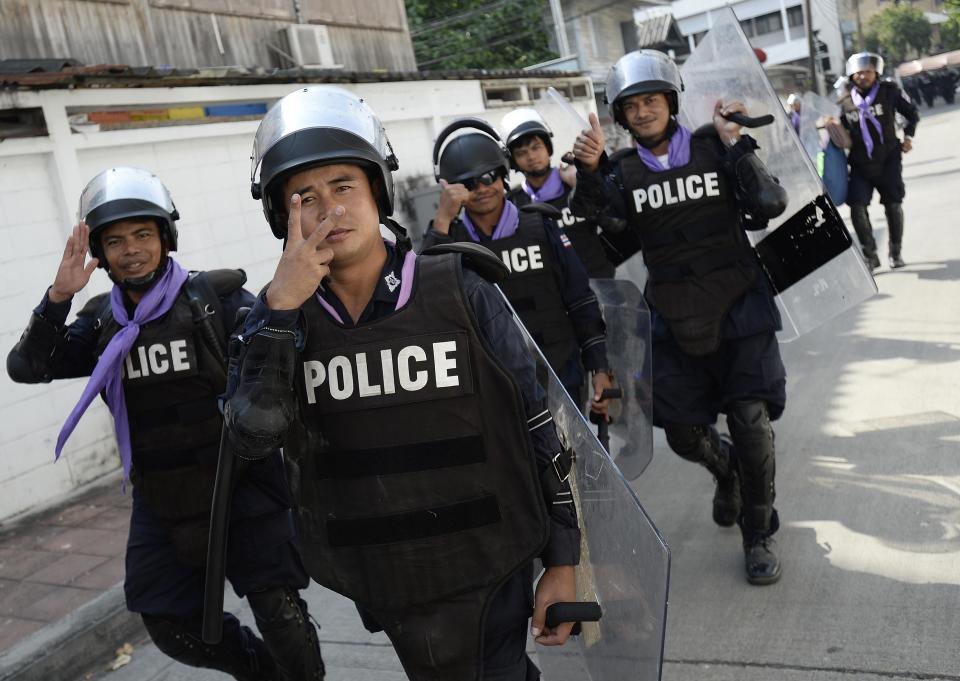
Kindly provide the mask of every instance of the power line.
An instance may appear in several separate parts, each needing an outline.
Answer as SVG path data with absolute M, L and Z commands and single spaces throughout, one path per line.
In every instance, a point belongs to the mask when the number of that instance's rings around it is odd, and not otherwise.
M 436 20 L 420 26 L 411 32 L 411 37 L 415 37 L 419 35 L 435 28 L 439 28 L 486 12 L 492 11 L 506 5 L 518 4 L 524 0 L 493 0 L 493 1 L 475 8 L 457 13 L 444 18 Z

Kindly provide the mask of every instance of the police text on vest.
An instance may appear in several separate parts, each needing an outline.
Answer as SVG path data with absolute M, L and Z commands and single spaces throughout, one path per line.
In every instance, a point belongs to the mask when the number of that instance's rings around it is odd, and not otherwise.
M 543 269 L 543 264 L 541 251 L 539 245 L 531 245 L 526 247 L 519 247 L 501 251 L 501 257 L 509 271 L 517 273 L 529 270 Z
M 137 346 L 126 357 L 124 361 L 125 374 L 127 379 L 135 379 L 168 373 L 172 370 L 174 372 L 191 371 L 186 340 L 172 340 L 169 344 L 157 343 L 146 346 Z
M 345 400 L 353 396 L 366 397 L 395 394 L 399 391 L 415 392 L 426 388 L 432 380 L 435 388 L 455 387 L 460 384 L 455 355 L 457 347 L 456 341 L 433 342 L 431 347 L 425 348 L 418 345 L 411 345 L 401 348 L 395 355 L 392 349 L 380 350 L 379 356 L 365 352 L 356 353 L 352 358 L 344 355 L 335 356 L 325 363 L 317 360 L 306 360 L 303 367 L 308 404 L 316 404 L 316 389 L 325 384 L 333 400 Z M 381 383 L 371 382 L 368 355 L 373 355 L 372 361 L 380 363 Z
M 710 172 L 702 175 L 690 175 L 652 184 L 645 188 L 638 188 L 633 191 L 636 213 L 642 213 L 644 204 L 653 209 L 658 209 L 666 205 L 678 204 L 690 200 L 696 200 L 706 197 L 713 197 L 720 196 L 718 172 Z

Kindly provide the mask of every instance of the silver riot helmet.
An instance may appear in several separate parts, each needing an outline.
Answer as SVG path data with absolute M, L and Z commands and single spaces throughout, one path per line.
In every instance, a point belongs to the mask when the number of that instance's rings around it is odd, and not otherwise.
M 796 93 L 790 93 L 787 99 L 787 106 L 792 108 L 795 103 L 801 102 L 801 97 Z
M 501 137 L 508 148 L 512 150 L 512 144 L 529 135 L 537 135 L 543 140 L 548 149 L 548 153 L 552 156 L 553 152 L 552 138 L 553 132 L 538 112 L 531 108 L 518 108 L 505 115 L 501 122 Z
M 604 101 L 609 107 L 610 116 L 623 127 L 629 129 L 620 112 L 620 105 L 623 99 L 636 94 L 659 92 L 667 93 L 671 109 L 671 114 L 675 116 L 679 109 L 679 93 L 684 90 L 682 78 L 678 67 L 667 54 L 654 50 L 642 49 L 628 53 L 619 59 L 611 68 L 607 76 Z
M 323 85 L 299 89 L 287 95 L 274 104 L 262 120 L 255 137 L 251 161 L 251 191 L 254 198 L 262 201 L 265 215 L 275 236 L 281 239 L 286 238 L 287 222 L 285 200 L 280 194 L 283 182 L 290 173 L 311 167 L 341 163 L 352 163 L 364 168 L 374 189 L 382 221 L 393 213 L 394 185 L 392 172 L 398 168 L 398 163 L 380 119 L 363 99 L 343 88 Z
M 99 259 L 99 266 L 109 271 L 109 267 L 103 252 L 101 241 L 102 232 L 109 225 L 124 219 L 151 218 L 156 220 L 165 246 L 165 253 L 177 250 L 177 231 L 176 222 L 180 217 L 168 190 L 157 176 L 144 169 L 129 167 L 115 167 L 101 172 L 88 183 L 81 193 L 78 214 L 78 218 L 85 221 L 89 228 L 89 248 L 92 255 Z M 165 257 L 157 271 L 134 281 L 116 282 L 122 286 L 135 289 L 149 287 L 157 273 L 166 267 Z
M 847 61 L 845 72 L 847 76 L 851 76 L 855 73 L 869 69 L 873 69 L 877 72 L 878 76 L 882 75 L 884 68 L 884 61 L 882 57 L 876 53 L 866 52 L 862 52 L 851 55 Z

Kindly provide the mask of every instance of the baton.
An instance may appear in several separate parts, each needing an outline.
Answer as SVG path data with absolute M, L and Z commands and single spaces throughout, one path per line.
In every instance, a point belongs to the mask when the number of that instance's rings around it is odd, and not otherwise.
M 219 457 L 210 518 L 203 605 L 202 630 L 202 638 L 205 643 L 213 645 L 221 642 L 222 635 L 225 571 L 225 563 L 234 466 L 234 457 L 227 447 L 226 428 L 224 424 L 221 434 Z
M 756 117 L 751 117 L 739 112 L 730 112 L 726 114 L 722 114 L 723 118 L 747 128 L 756 128 L 765 126 L 773 123 L 775 118 L 772 114 L 768 114 Z
M 609 423 L 606 416 L 591 411 L 589 415 L 590 422 L 598 425 L 598 432 L 597 437 L 604 449 L 609 453 L 609 440 L 608 427 Z M 600 397 L 600 401 L 611 399 L 622 399 L 623 395 L 622 389 L 618 388 L 603 389 Z
M 547 609 L 545 615 L 545 625 L 551 628 L 565 622 L 573 622 L 574 626 L 570 635 L 581 635 L 581 622 L 598 622 L 602 616 L 602 609 L 599 603 L 589 601 L 587 602 L 560 602 L 550 605 Z

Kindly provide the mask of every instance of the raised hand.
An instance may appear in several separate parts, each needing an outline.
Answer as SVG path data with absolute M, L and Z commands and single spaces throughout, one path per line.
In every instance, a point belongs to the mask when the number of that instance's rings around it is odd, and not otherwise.
M 605 149 L 605 139 L 596 114 L 590 112 L 589 117 L 590 128 L 582 131 L 577 137 L 573 147 L 573 154 L 586 171 L 593 172 L 599 168 L 600 159 Z
M 441 178 L 440 183 L 442 188 L 438 208 L 434 218 L 433 230 L 446 235 L 449 231 L 449 225 L 458 215 L 463 205 L 469 197 L 470 191 L 461 183 L 450 184 Z
M 329 265 L 334 255 L 333 251 L 325 245 L 326 236 L 336 225 L 345 212 L 345 207 L 338 205 L 331 210 L 317 228 L 308 237 L 304 238 L 301 223 L 301 196 L 295 193 L 291 199 L 289 212 L 287 237 L 284 250 L 266 294 L 267 305 L 270 309 L 283 310 L 298 309 L 318 288 L 322 280 L 330 271 Z
M 82 219 L 73 229 L 72 234 L 68 237 L 64 251 L 54 282 L 48 292 L 48 299 L 54 303 L 60 303 L 71 299 L 73 295 L 85 287 L 99 262 L 98 258 L 92 258 L 89 262 L 85 262 L 89 244 L 89 237 L 90 229 Z

